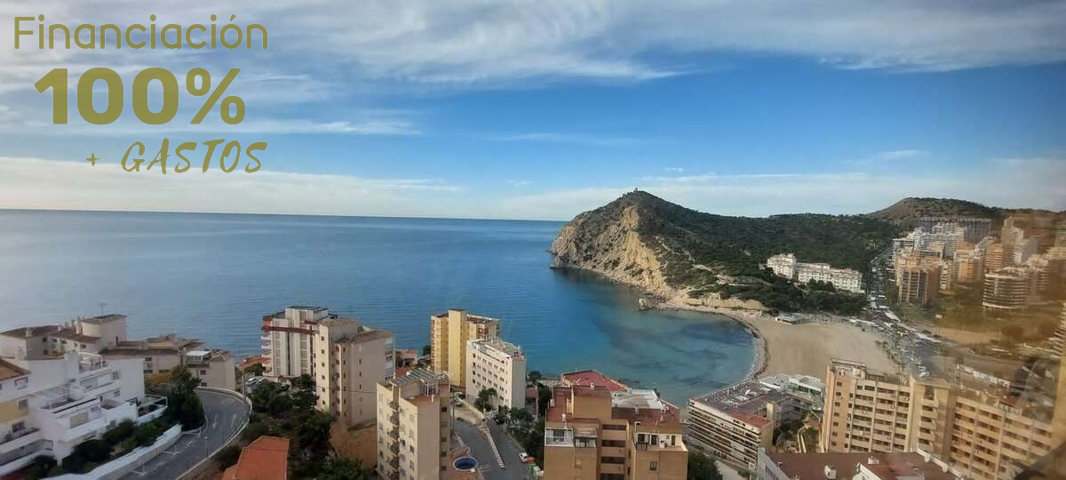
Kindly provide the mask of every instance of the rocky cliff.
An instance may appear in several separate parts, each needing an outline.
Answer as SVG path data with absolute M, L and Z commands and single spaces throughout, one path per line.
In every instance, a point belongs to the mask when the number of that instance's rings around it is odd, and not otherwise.
M 794 252 L 806 261 L 823 261 L 836 265 L 862 269 L 871 257 L 886 246 L 898 229 L 885 222 L 860 216 L 786 215 L 763 218 L 729 217 L 698 212 L 666 201 L 642 191 L 633 191 L 602 207 L 582 213 L 563 227 L 549 250 L 554 256 L 552 268 L 591 270 L 619 283 L 633 286 L 672 305 L 761 309 L 765 307 L 801 310 L 804 292 L 767 274 L 758 266 L 773 254 Z

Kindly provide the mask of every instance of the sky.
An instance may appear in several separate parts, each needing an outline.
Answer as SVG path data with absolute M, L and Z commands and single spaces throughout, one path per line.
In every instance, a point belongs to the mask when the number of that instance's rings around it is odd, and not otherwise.
M 1004 207 L 1066 208 L 1066 1 L 706 1 L 483 0 L 137 2 L 0 2 L 0 208 L 276 213 L 566 220 L 637 187 L 697 210 L 754 217 L 778 213 L 863 213 L 883 208 L 906 196 L 954 197 Z M 209 24 L 212 13 L 237 25 L 260 23 L 269 30 L 267 50 L 62 50 L 14 49 L 14 17 L 44 14 L 46 24 L 150 24 Z M 225 126 L 213 112 L 201 126 L 187 123 L 204 100 L 183 92 L 176 120 L 157 127 L 138 122 L 129 105 L 134 74 L 147 67 L 166 67 L 184 84 L 184 71 L 203 66 L 219 81 L 231 67 L 242 70 L 225 94 L 242 96 L 248 108 L 243 123 Z M 258 173 L 189 170 L 185 173 L 124 172 L 117 163 L 130 144 L 139 140 L 153 157 L 164 137 L 173 143 L 216 139 L 269 142 Z M 90 67 L 111 67 L 124 78 L 126 109 L 118 122 L 96 127 L 79 119 L 74 95 L 78 75 Z M 53 67 L 70 69 L 70 124 L 51 126 L 51 94 L 38 94 L 33 84 Z M 98 82 L 93 103 L 102 109 L 106 96 Z M 159 108 L 157 84 L 150 86 L 151 107 Z M 92 154 L 102 159 L 94 167 L 84 160 Z

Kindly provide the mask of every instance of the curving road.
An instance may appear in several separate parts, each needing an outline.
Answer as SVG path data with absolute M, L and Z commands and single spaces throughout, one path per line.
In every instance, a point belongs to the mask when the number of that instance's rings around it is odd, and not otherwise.
M 201 431 L 184 432 L 177 443 L 141 467 L 121 478 L 125 480 L 166 480 L 175 479 L 220 448 L 242 427 L 249 413 L 247 404 L 236 396 L 198 389 L 197 393 L 202 402 L 206 419 L 205 425 Z

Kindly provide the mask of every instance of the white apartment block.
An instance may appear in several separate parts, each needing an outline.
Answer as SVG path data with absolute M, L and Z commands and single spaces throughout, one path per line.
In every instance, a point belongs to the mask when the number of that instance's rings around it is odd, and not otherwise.
M 767 267 L 773 270 L 776 275 L 788 278 L 802 284 L 815 280 L 832 284 L 836 289 L 854 292 L 862 292 L 862 276 L 861 272 L 849 269 L 837 269 L 826 263 L 799 263 L 793 253 L 775 255 L 768 258 L 766 263 Z
M 0 477 L 24 467 L 40 456 L 48 456 L 60 461 L 69 455 L 77 444 L 96 438 L 122 421 L 129 419 L 140 423 L 159 417 L 165 408 L 165 398 L 145 397 L 141 359 L 106 360 L 97 354 L 68 351 L 56 356 L 31 358 L 17 351 L 0 351 L 0 362 Z
M 473 398 L 483 389 L 494 389 L 498 395 L 492 399 L 493 407 L 498 409 L 525 408 L 526 370 L 526 359 L 520 347 L 497 338 L 468 341 L 467 354 L 466 392 Z
M 377 471 L 379 478 L 401 480 L 437 480 L 443 478 L 450 456 L 452 417 L 450 402 L 450 385 L 447 376 L 422 369 L 414 369 L 406 375 L 377 383 Z

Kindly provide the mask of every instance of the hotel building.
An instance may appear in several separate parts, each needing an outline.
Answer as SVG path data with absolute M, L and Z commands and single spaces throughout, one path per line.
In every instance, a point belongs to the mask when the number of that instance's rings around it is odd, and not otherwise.
M 945 462 L 966 477 L 981 480 L 1014 478 L 1021 468 L 1050 453 L 1053 444 L 1050 411 L 1037 405 L 1026 405 L 1020 399 L 1005 401 L 1003 396 L 996 397 L 937 380 L 928 381 L 874 372 L 859 363 L 833 360 L 827 373 L 827 390 L 821 434 L 823 450 L 827 452 L 917 452 L 931 455 Z
M 446 470 L 449 460 L 452 425 L 452 416 L 450 402 L 450 385 L 446 376 L 423 369 L 415 369 L 404 375 L 380 382 L 376 385 L 377 395 L 377 474 L 384 479 L 439 480 Z
M 837 289 L 855 292 L 862 292 L 862 274 L 856 270 L 834 268 L 825 263 L 799 263 L 793 253 L 776 255 L 769 257 L 766 264 L 776 275 L 784 277 L 802 284 L 815 280 L 832 284 Z
M 807 403 L 802 399 L 757 381 L 748 381 L 703 397 L 689 399 L 689 405 L 686 438 L 692 448 L 703 450 L 732 465 L 751 470 L 755 469 L 758 453 L 761 448 L 773 448 L 773 430 L 783 422 L 791 420 L 800 420 Z
M 564 375 L 560 383 L 554 387 L 545 420 L 544 478 L 555 480 L 599 479 L 606 480 L 686 480 L 688 452 L 684 440 L 679 408 L 662 400 L 655 391 L 633 389 L 593 371 L 583 371 Z
M 466 390 L 470 396 L 476 396 L 482 389 L 493 389 L 498 393 L 492 400 L 492 406 L 498 409 L 525 408 L 526 378 L 526 359 L 520 347 L 496 338 L 467 342 L 467 359 Z
M 431 316 L 431 366 L 434 371 L 446 373 L 452 386 L 466 388 L 467 356 L 467 344 L 473 340 L 493 339 L 499 337 L 499 320 L 497 319 L 469 314 L 465 309 L 451 309 L 446 312 Z

